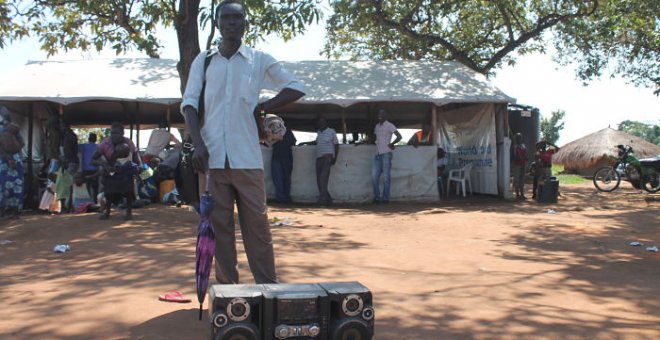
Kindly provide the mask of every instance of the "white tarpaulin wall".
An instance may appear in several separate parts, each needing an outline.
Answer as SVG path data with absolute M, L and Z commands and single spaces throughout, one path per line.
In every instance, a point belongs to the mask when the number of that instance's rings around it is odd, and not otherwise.
M 471 162 L 473 166 L 470 178 L 473 192 L 497 195 L 497 161 L 494 104 L 476 104 L 464 108 L 442 112 L 438 114 L 439 144 L 446 150 L 448 157 L 447 169 L 459 168 Z
M 392 162 L 391 177 L 391 201 L 406 201 L 415 200 L 426 201 L 438 199 L 436 166 L 435 168 L 437 148 L 431 146 L 419 147 L 415 149 L 411 146 L 402 146 L 395 149 Z M 375 145 L 340 145 L 339 155 L 336 164 L 332 167 L 328 187 L 331 195 L 336 203 L 362 203 L 371 202 L 373 198 L 371 179 L 371 169 L 375 152 Z M 316 146 L 295 146 L 293 150 L 294 164 L 293 169 L 291 195 L 294 202 L 316 202 L 318 198 L 315 167 L 316 153 Z M 272 148 L 262 147 L 266 186 L 268 198 L 275 198 L 275 190 L 270 173 L 270 166 L 272 154 Z

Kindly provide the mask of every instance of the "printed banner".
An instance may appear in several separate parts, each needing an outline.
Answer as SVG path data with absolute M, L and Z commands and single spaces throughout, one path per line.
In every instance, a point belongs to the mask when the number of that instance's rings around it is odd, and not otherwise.
M 472 163 L 473 167 L 470 174 L 470 180 L 473 192 L 497 195 L 497 157 L 494 104 L 476 104 L 454 110 L 445 111 L 438 114 L 438 128 L 439 134 L 438 139 L 440 146 L 444 148 L 447 153 L 448 163 L 445 173 L 448 174 L 450 169 L 456 169 L 464 167 L 467 163 Z

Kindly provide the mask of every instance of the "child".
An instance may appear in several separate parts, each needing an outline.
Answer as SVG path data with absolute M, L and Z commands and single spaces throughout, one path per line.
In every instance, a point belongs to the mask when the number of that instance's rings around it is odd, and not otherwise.
M 71 200 L 70 202 L 71 189 L 73 182 L 73 177 L 69 170 L 61 167 L 57 172 L 57 176 L 55 184 L 55 191 L 57 198 L 60 202 L 61 208 L 61 212 L 71 212 Z
M 93 199 L 90 195 L 87 185 L 84 181 L 83 176 L 81 172 L 77 172 L 74 176 L 74 183 L 72 189 L 73 211 L 78 212 L 87 212 L 87 208 L 94 203 Z

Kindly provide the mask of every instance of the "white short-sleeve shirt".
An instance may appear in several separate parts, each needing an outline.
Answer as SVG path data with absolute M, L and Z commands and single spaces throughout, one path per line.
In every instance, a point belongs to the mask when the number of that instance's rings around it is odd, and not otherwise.
M 226 157 L 232 169 L 263 169 L 263 164 L 256 123 L 252 112 L 258 103 L 260 91 L 266 88 L 278 91 L 288 88 L 304 92 L 304 86 L 289 73 L 270 55 L 242 44 L 238 51 L 228 59 L 222 56 L 216 48 L 210 51 L 212 58 L 206 73 L 206 84 L 204 100 L 205 109 L 204 124 L 200 132 L 209 152 L 209 168 L 220 169 L 224 168 Z M 180 110 L 189 105 L 196 109 L 204 79 L 203 70 L 207 52 L 203 51 L 193 61 Z

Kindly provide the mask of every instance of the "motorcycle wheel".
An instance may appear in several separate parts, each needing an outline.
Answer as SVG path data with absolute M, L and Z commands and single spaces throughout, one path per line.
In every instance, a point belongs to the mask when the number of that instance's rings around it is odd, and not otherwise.
M 647 176 L 643 184 L 643 189 L 650 193 L 655 193 L 659 191 L 660 191 L 660 174 L 655 173 Z
M 617 189 L 620 184 L 621 180 L 620 174 L 612 167 L 603 167 L 596 171 L 593 177 L 593 182 L 595 186 L 599 191 L 604 192 L 611 192 Z

